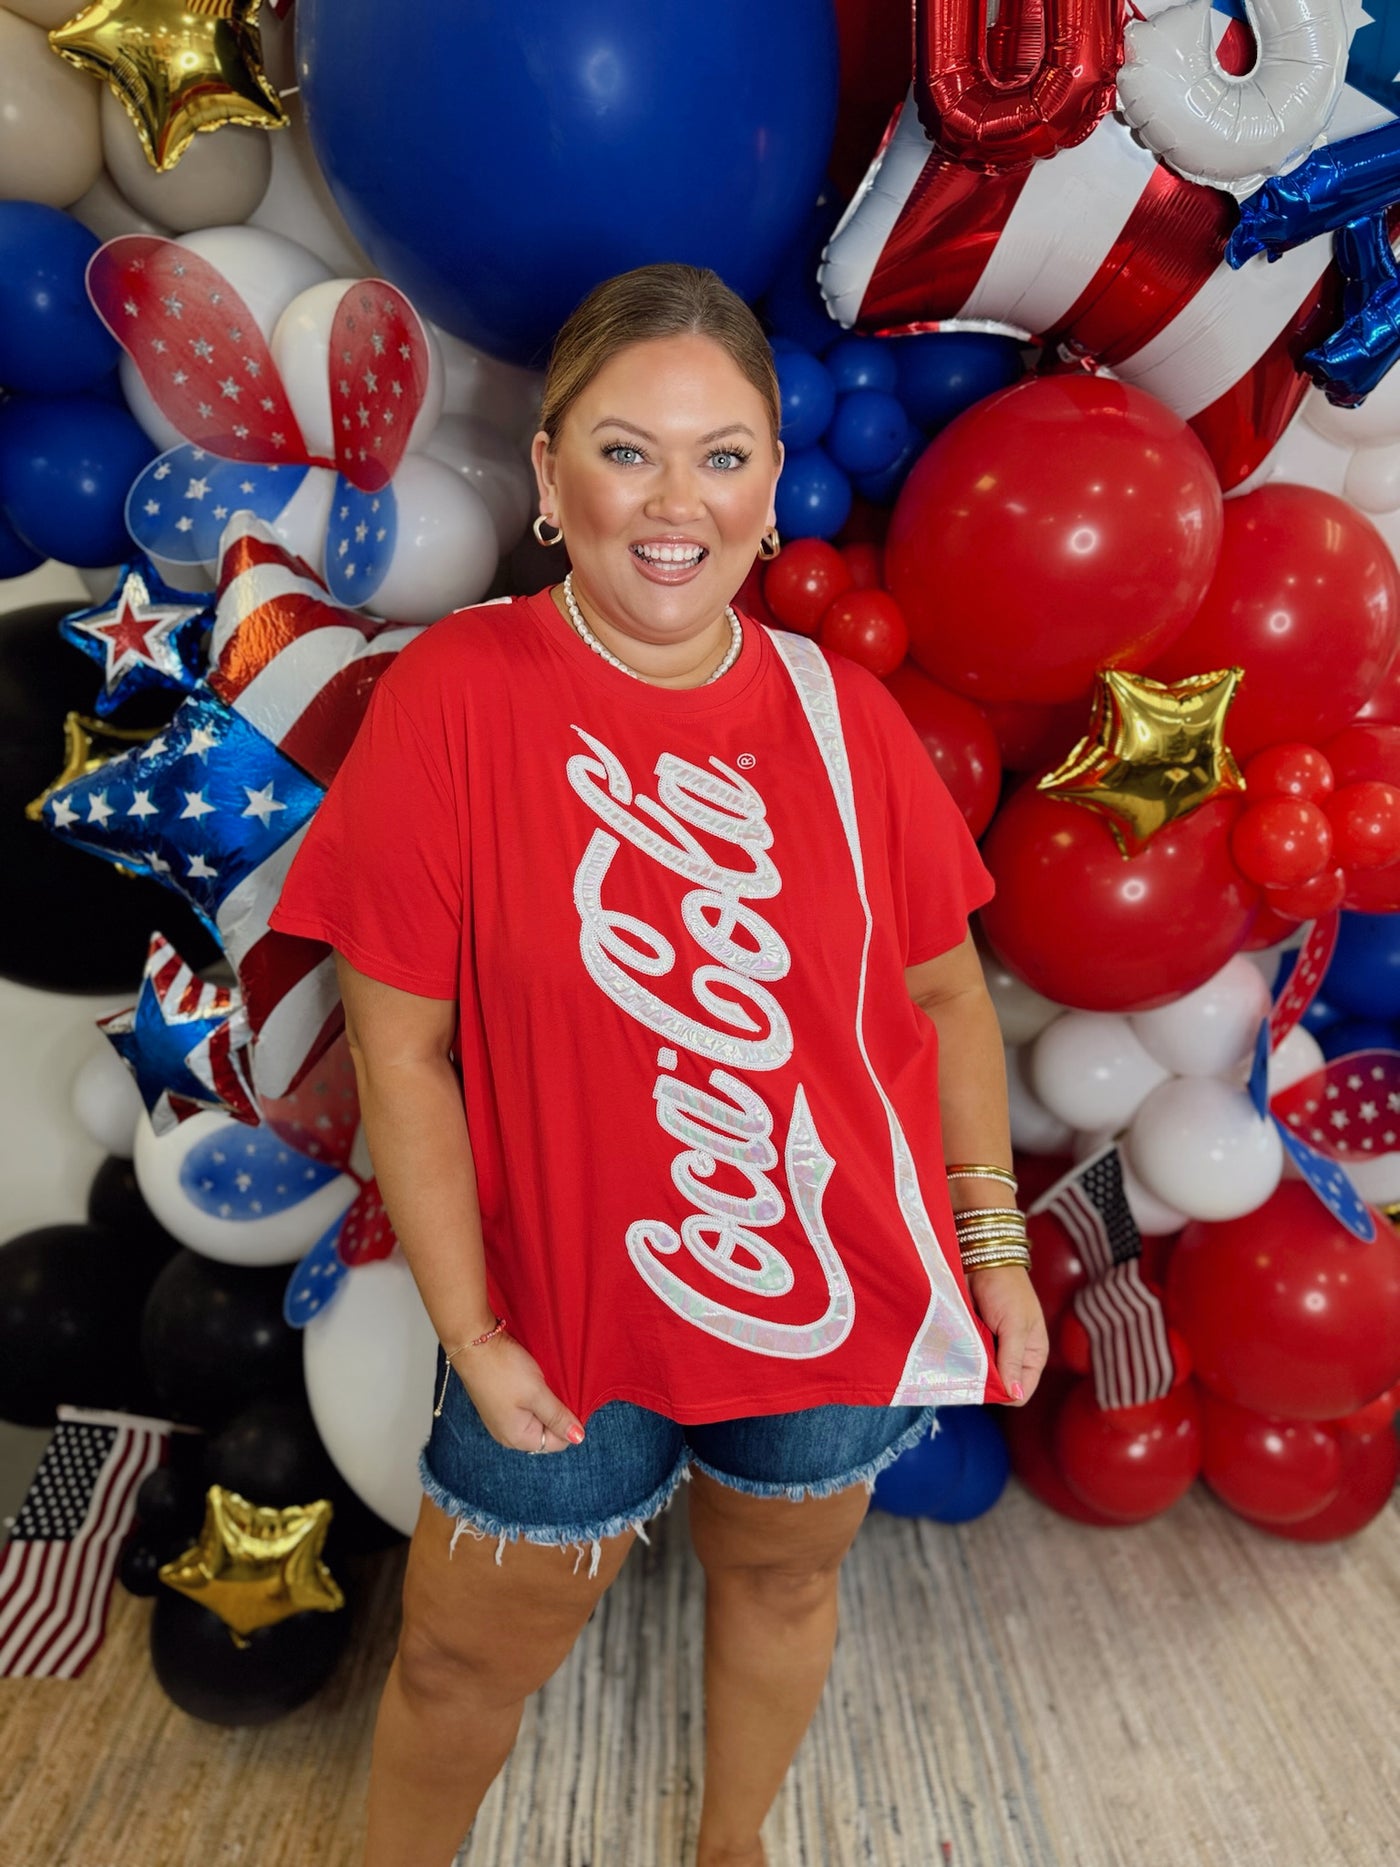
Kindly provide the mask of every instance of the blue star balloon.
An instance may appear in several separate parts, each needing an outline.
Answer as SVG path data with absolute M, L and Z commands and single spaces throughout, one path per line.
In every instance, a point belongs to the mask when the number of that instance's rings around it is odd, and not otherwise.
M 1304 365 L 1334 406 L 1358 407 L 1400 357 L 1400 274 L 1391 244 L 1387 214 L 1381 213 L 1346 227 L 1336 237 L 1336 259 L 1344 279 L 1344 321 L 1324 342 L 1305 353 Z
M 243 717 L 205 690 L 182 702 L 167 726 L 144 744 L 55 789 L 42 803 L 42 821 L 59 837 L 139 873 L 151 875 L 185 898 L 217 939 L 219 907 L 237 890 L 240 900 L 280 885 L 275 859 L 278 851 L 311 817 L 325 792 Z
M 58 623 L 61 636 L 101 665 L 104 685 L 94 701 L 95 712 L 103 718 L 113 713 L 122 702 L 152 686 L 190 692 L 196 690 L 206 668 L 202 642 L 213 621 L 213 598 L 176 589 L 162 580 L 144 555 L 122 566 L 111 594 L 102 604 L 71 612 Z

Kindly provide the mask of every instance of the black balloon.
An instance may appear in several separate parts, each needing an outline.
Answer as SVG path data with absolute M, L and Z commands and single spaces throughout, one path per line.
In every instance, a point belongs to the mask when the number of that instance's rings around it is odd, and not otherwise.
M 207 1607 L 162 1584 L 157 1591 L 150 1629 L 151 1656 L 157 1678 L 171 1700 L 190 1716 L 221 1726 L 252 1726 L 270 1723 L 308 1701 L 329 1679 L 347 1642 L 350 1625 L 349 1590 L 346 1608 L 328 1611 L 308 1610 L 246 1635 L 247 1647 L 236 1646 L 226 1625 Z
M 129 1251 L 147 1268 L 147 1284 L 180 1247 L 180 1241 L 159 1223 L 142 1196 L 131 1159 L 108 1155 L 96 1171 L 88 1192 L 87 1214 L 90 1221 L 121 1237 Z
M 142 1530 L 158 1534 L 188 1535 L 192 1542 L 203 1519 L 203 1499 L 198 1485 L 188 1473 L 177 1472 L 170 1464 L 163 1464 L 149 1472 L 138 1487 L 135 1502 L 136 1521 Z
M 122 873 L 105 860 L 66 845 L 43 824 L 26 817 L 24 807 L 57 779 L 64 763 L 64 714 L 73 709 L 91 718 L 102 678 L 96 664 L 58 634 L 57 623 L 78 604 L 48 602 L 0 615 L 0 864 L 12 910 L 0 918 L 0 976 L 41 989 L 109 995 L 135 989 L 143 970 L 152 929 L 164 931 L 193 970 L 200 971 L 220 956 L 219 946 L 181 897 L 152 879 Z M 122 707 L 112 723 L 147 729 L 168 720 L 182 696 L 150 690 Z
M 263 1399 L 241 1412 L 216 1436 L 206 1442 L 204 1476 L 206 1485 L 217 1483 L 265 1507 L 281 1509 L 326 1497 L 334 1507 L 325 1548 L 332 1569 L 341 1554 L 377 1551 L 404 1541 L 402 1533 L 367 1506 L 345 1481 L 326 1450 L 305 1399 Z
M 282 1302 L 289 1271 L 287 1266 L 252 1267 L 222 1263 L 183 1248 L 164 1267 L 151 1286 L 141 1323 L 141 1350 L 151 1383 L 170 1419 L 216 1430 L 256 1398 L 303 1394 L 301 1335 L 282 1318 Z
M 142 1309 L 149 1282 L 149 1268 L 119 1235 L 91 1224 L 58 1224 L 37 1229 L 0 1244 L 0 1419 L 27 1426 L 53 1425 L 59 1403 L 156 1415 L 161 1411 L 156 1392 L 147 1379 L 140 1350 Z
M 141 1598 L 154 1597 L 160 1587 L 158 1572 L 161 1564 L 181 1551 L 168 1551 L 136 1532 L 126 1540 L 119 1555 L 117 1566 L 117 1578 L 128 1593 Z

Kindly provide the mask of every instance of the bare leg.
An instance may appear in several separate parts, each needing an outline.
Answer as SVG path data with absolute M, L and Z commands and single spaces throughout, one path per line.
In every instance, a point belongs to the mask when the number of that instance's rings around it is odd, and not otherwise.
M 526 1698 L 562 1664 L 597 1602 L 616 1576 L 636 1535 L 631 1531 L 603 1540 L 598 1574 L 589 1579 L 587 1556 L 573 1573 L 577 1551 L 516 1541 L 506 1544 L 500 1566 L 495 1563 L 496 1541 L 463 1534 L 448 1557 L 455 1521 L 425 1496 L 411 1545 L 404 1587 L 404 1617 L 399 1646 L 381 1698 L 373 1745 L 364 1867 L 448 1867 L 515 1740 Z
M 839 1568 L 870 1505 L 863 1483 L 826 1498 L 759 1498 L 736 1492 L 693 1468 L 690 1501 L 691 1536 L 707 1578 L 705 1635 L 706 1765 L 696 1867 L 765 1867 L 759 1831 L 820 1699 L 830 1665 L 838 1621 L 837 1592 Z

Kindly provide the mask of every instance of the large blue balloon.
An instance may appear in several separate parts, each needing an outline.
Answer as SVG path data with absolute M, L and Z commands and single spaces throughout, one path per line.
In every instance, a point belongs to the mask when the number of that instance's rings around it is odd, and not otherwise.
M 973 332 L 940 332 L 910 335 L 892 341 L 898 377 L 897 392 L 912 420 L 927 434 L 933 434 L 978 401 L 1018 380 L 1026 372 L 1019 342 L 997 334 Z
M 374 261 L 430 318 L 493 355 L 540 364 L 554 331 L 589 288 L 612 273 L 664 259 L 712 266 L 747 300 L 761 294 L 809 212 L 822 179 L 835 123 L 838 69 L 835 9 L 828 0 L 710 0 L 701 8 L 656 5 L 656 0 L 421 0 L 409 10 L 386 8 L 380 0 L 298 0 L 297 60 L 311 141 L 337 202 Z
M 12 391 L 41 395 L 80 392 L 117 367 L 119 348 L 91 305 L 85 286 L 86 264 L 99 245 L 96 236 L 66 213 L 33 201 L 0 201 L 0 384 Z
M 82 567 L 107 567 L 130 554 L 131 544 L 123 516 L 130 484 L 158 450 L 126 410 L 92 394 L 61 398 L 18 398 L 0 410 L 0 510 L 24 543 L 41 556 Z
M 1000 1498 L 1009 1474 L 1009 1454 L 1002 1431 L 987 1407 L 940 1407 L 937 1433 L 908 1449 L 877 1478 L 872 1503 L 877 1508 L 906 1517 L 930 1518 L 945 1523 L 964 1522 L 986 1513 Z
M 1340 1012 L 1356 1017 L 1388 1021 L 1400 1018 L 1400 915 L 1342 913 L 1338 941 L 1323 984 L 1326 1000 Z

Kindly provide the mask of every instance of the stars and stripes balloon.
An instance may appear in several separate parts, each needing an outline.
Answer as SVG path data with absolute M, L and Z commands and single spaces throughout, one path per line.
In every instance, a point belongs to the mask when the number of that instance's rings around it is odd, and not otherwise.
M 93 702 L 95 713 L 107 717 L 125 701 L 150 687 L 192 692 L 204 675 L 203 641 L 212 623 L 212 606 L 208 597 L 167 586 L 147 559 L 140 557 L 121 567 L 111 594 L 101 603 L 69 613 L 59 624 L 59 634 L 100 664 L 104 682 Z
M 424 450 L 443 408 L 443 367 L 436 341 L 403 294 L 383 280 L 319 281 L 272 305 L 254 306 L 197 234 L 179 242 L 135 233 L 106 242 L 88 264 L 88 291 L 99 313 L 128 354 L 150 401 L 179 439 L 135 480 L 126 503 L 127 528 L 142 549 L 165 564 L 215 566 L 224 525 L 235 511 L 248 510 L 277 527 L 321 575 L 340 604 L 381 606 L 423 622 L 483 595 L 496 567 L 496 540 L 488 509 L 474 489 Z

